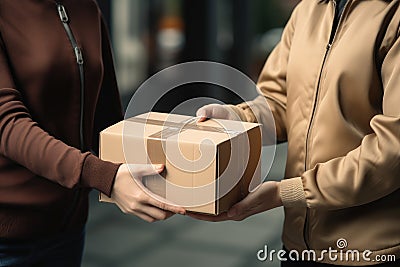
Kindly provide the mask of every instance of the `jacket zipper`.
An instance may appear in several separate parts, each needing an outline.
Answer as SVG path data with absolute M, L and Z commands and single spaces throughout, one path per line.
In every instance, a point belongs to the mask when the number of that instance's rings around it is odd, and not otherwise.
M 325 68 L 326 62 L 331 50 L 332 46 L 334 42 L 340 26 L 342 22 L 342 19 L 351 1 L 352 0 L 348 0 L 345 5 L 337 23 L 335 31 L 333 37 L 330 36 L 323 59 L 322 64 L 319 75 L 314 101 L 311 118 L 307 132 L 306 139 L 305 157 L 304 168 L 306 172 L 308 170 L 309 144 L 309 138 L 311 134 L 312 128 L 317 107 L 319 99 L 319 94 L 322 77 Z M 307 249 L 310 249 L 309 240 L 309 220 L 310 212 L 307 207 L 306 214 L 303 232 L 303 236 Z M 334 9 L 334 18 L 336 15 L 336 0 L 333 1 Z M 331 33 L 333 30 L 333 25 L 332 27 Z
M 84 60 L 81 48 L 79 47 L 72 31 L 69 24 L 69 19 L 65 7 L 61 3 L 57 2 L 56 3 L 59 16 L 74 52 L 79 71 L 80 81 L 80 125 L 79 130 L 80 144 L 80 148 L 83 152 L 85 150 L 84 133 L 83 127 L 84 123 L 84 93 L 85 89 L 84 76 Z
M 79 70 L 80 84 L 80 120 L 79 129 L 80 147 L 81 151 L 85 151 L 85 146 L 83 129 L 84 121 L 84 105 L 85 101 L 84 96 L 85 89 L 84 70 L 84 60 L 81 48 L 78 45 L 75 37 L 69 24 L 69 18 L 65 8 L 60 2 L 56 2 L 57 9 L 59 16 L 64 28 L 72 47 L 76 60 L 77 65 Z M 66 213 L 61 226 L 63 231 L 65 229 L 70 218 L 72 214 L 76 208 L 78 204 L 81 189 L 74 189 L 73 195 L 72 202 Z

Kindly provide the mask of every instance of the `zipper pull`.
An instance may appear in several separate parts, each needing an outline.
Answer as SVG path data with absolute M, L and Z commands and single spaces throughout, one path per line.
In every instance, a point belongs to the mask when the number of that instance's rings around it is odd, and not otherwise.
M 331 43 L 328 43 L 326 47 L 326 50 L 329 51 L 331 49 L 332 45 Z
M 74 49 L 77 62 L 79 65 L 83 65 L 84 61 L 82 52 L 80 48 L 79 47 L 75 47 Z
M 60 18 L 63 23 L 67 23 L 69 20 L 65 7 L 62 4 L 58 3 L 57 2 L 57 7 L 59 15 Z

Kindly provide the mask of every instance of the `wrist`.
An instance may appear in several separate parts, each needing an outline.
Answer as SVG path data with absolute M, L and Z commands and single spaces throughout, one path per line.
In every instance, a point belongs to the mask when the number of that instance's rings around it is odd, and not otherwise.
M 229 113 L 230 112 L 233 114 L 229 117 L 234 120 L 242 121 L 246 122 L 247 120 L 246 116 L 245 115 L 243 110 L 237 106 L 236 105 L 232 105 L 228 104 L 230 105 L 225 105 L 225 107 L 229 109 Z
M 280 192 L 281 182 L 277 182 L 279 181 L 273 183 L 275 183 L 275 197 L 274 201 L 277 207 L 279 207 L 283 206 L 282 198 L 281 197 Z
M 96 189 L 101 192 L 110 197 L 114 184 L 116 175 L 118 171 L 120 164 L 116 164 L 108 161 L 104 161 L 95 156 L 89 153 L 85 159 L 82 169 L 81 178 L 81 183 L 83 187 L 86 187 Z
M 307 205 L 304 188 L 303 187 L 302 178 L 300 177 L 294 177 L 296 178 L 291 178 L 282 180 L 280 183 L 280 196 L 284 206 L 287 207 L 307 207 Z
M 125 175 L 128 171 L 127 164 L 121 164 L 118 169 L 116 174 L 116 178 L 117 177 L 121 175 Z

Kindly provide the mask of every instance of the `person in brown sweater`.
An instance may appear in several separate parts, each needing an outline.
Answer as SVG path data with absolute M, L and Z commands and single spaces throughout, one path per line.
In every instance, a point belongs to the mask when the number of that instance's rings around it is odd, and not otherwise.
M 108 34 L 97 4 L 92 0 L 62 0 L 58 1 L 44 0 L 2 0 L 0 4 L 0 266 L 80 266 L 84 237 L 84 228 L 88 212 L 88 194 L 91 189 L 95 189 L 113 198 L 123 212 L 133 214 L 147 221 L 163 220 L 175 213 L 185 213 L 184 209 L 163 203 L 148 196 L 132 178 L 139 180 L 143 176 L 160 172 L 164 166 L 138 165 L 132 166 L 130 175 L 127 165 L 120 165 L 100 160 L 92 151 L 97 150 L 99 131 L 123 118 Z

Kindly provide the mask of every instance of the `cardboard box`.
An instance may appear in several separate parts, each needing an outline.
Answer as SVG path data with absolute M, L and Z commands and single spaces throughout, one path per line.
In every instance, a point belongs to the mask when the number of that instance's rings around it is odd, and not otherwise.
M 102 131 L 100 135 L 100 157 L 104 160 L 121 163 L 142 164 L 165 164 L 165 170 L 161 175 L 144 177 L 143 183 L 150 191 L 166 199 L 191 211 L 217 215 L 227 210 L 249 193 L 249 187 L 251 180 L 256 185 L 260 183 L 261 130 L 259 124 L 213 119 L 198 123 L 196 118 L 188 116 L 150 112 L 122 121 Z M 112 202 L 112 200 L 101 193 L 100 201 Z

